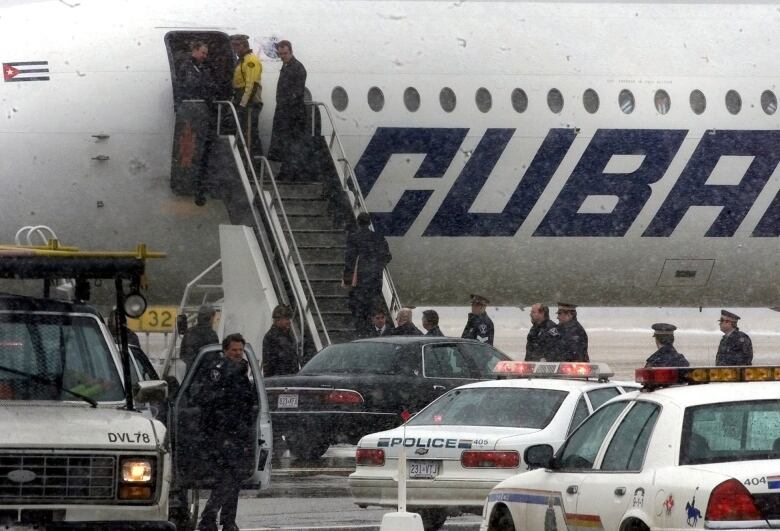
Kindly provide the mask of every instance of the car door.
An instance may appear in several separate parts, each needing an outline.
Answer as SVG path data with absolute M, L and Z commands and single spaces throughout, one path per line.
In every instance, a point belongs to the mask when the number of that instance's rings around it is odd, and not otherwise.
M 472 361 L 459 349 L 457 343 L 439 343 L 427 344 L 423 346 L 423 377 L 421 395 L 424 401 L 422 407 L 448 390 L 459 386 L 479 380 Z
M 471 360 L 473 369 L 477 372 L 473 375 L 480 379 L 492 379 L 496 377 L 494 371 L 496 364 L 500 361 L 509 360 L 508 356 L 491 346 L 485 344 L 465 342 L 458 345 L 462 352 Z
M 646 505 L 653 502 L 649 492 L 646 500 L 646 490 L 653 484 L 653 471 L 643 471 L 644 458 L 660 412 L 660 406 L 651 402 L 637 401 L 632 403 L 607 442 L 606 449 L 595 470 L 586 476 L 581 484 L 577 510 L 579 515 L 587 515 L 599 523 L 602 529 L 619 529 L 624 514 L 631 508 L 635 508 L 644 513 L 647 509 Z
M 223 355 L 218 344 L 201 349 L 186 375 L 177 394 L 169 423 L 174 451 L 174 468 L 177 488 L 208 488 L 214 485 L 215 477 L 203 472 L 204 464 L 211 461 L 210 443 L 202 432 L 203 419 L 200 403 L 196 398 L 204 391 L 210 369 Z M 268 488 L 270 482 L 272 438 L 269 409 L 259 365 L 251 346 L 247 344 L 245 348 L 244 357 L 249 363 L 249 380 L 253 383 L 257 396 L 256 411 L 247 412 L 255 416 L 256 437 L 252 456 L 246 456 L 247 474 L 245 485 L 259 485 L 261 489 Z
M 578 499 L 580 486 L 587 474 L 591 473 L 603 444 L 612 429 L 616 419 L 620 417 L 627 405 L 624 401 L 607 405 L 585 420 L 570 436 L 556 455 L 552 468 L 545 471 L 533 485 L 534 496 L 529 496 L 530 501 L 524 505 L 525 511 L 526 529 L 563 529 L 582 527 L 592 527 L 586 518 L 580 518 L 578 511 Z

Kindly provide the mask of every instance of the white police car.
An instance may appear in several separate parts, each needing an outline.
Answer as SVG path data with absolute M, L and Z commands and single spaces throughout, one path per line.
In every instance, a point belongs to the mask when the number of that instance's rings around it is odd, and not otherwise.
M 407 504 L 412 510 L 421 514 L 425 528 L 429 530 L 441 527 L 448 515 L 464 512 L 480 513 L 489 490 L 502 480 L 524 470 L 520 457 L 525 447 L 544 442 L 557 448 L 571 430 L 602 404 L 625 391 L 624 384 L 607 381 L 612 374 L 606 365 L 567 363 L 532 363 L 507 361 L 497 363 L 496 372 L 523 378 L 517 379 L 486 381 L 458 387 L 433 402 L 403 426 L 362 437 L 356 451 L 356 470 L 348 479 L 354 502 L 360 506 L 395 506 L 397 502 L 397 472 L 399 451 L 404 450 L 407 456 Z M 637 384 L 629 383 L 630 389 L 635 389 Z
M 780 529 L 780 367 L 701 367 L 637 369 L 637 381 L 645 385 L 645 390 L 618 397 L 603 406 L 577 428 L 553 457 L 553 447 L 539 444 L 525 449 L 524 461 L 535 470 L 505 480 L 491 491 L 484 509 L 482 529 L 491 531 L 584 529 L 632 531 L 703 528 L 710 529 Z M 709 382 L 750 382 L 691 385 Z

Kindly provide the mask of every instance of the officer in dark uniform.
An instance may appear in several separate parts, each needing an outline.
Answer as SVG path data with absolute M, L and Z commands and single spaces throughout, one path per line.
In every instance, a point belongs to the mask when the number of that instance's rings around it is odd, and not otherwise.
M 588 337 L 586 332 L 577 319 L 576 305 L 565 303 L 558 303 L 558 309 L 557 314 L 559 322 L 557 326 L 549 330 L 549 335 L 555 338 L 554 345 L 554 358 L 547 361 L 564 361 L 589 362 L 588 347 Z
M 716 357 L 716 365 L 721 366 L 739 366 L 752 365 L 753 353 L 752 343 L 750 337 L 739 329 L 737 325 L 740 317 L 733 313 L 722 309 L 719 322 L 720 328 L 724 335 L 720 342 Z
M 471 294 L 471 308 L 466 325 L 462 334 L 462 338 L 471 339 L 475 339 L 481 342 L 493 345 L 494 337 L 494 326 L 492 321 L 486 313 L 486 308 L 489 303 L 488 299 L 480 295 Z
M 267 377 L 294 374 L 299 371 L 298 354 L 298 345 L 291 328 L 291 320 L 293 316 L 292 309 L 286 305 L 278 305 L 272 312 L 273 323 L 263 340 L 262 355 L 263 376 Z
M 430 336 L 443 337 L 444 335 L 441 331 L 438 325 L 439 321 L 438 313 L 434 310 L 424 310 L 422 318 L 422 326 L 426 331 L 425 335 Z
M 652 325 L 653 333 L 658 350 L 647 359 L 645 367 L 688 367 L 689 363 L 683 354 L 679 353 L 673 346 L 674 340 L 674 333 L 676 326 L 665 323 L 657 323 Z
M 210 458 L 207 464 L 216 482 L 205 507 L 198 528 L 202 531 L 217 531 L 217 514 L 219 513 L 223 531 L 239 531 L 235 521 L 241 483 L 253 474 L 254 460 L 247 457 L 252 456 L 256 437 L 257 394 L 254 386 L 248 378 L 249 366 L 244 357 L 245 341 L 239 333 L 226 336 L 222 344 L 224 356 L 215 362 L 207 372 L 204 389 L 196 398 L 201 410 L 201 429 L 208 441 Z
M 530 315 L 532 325 L 527 336 L 526 351 L 525 361 L 539 361 L 546 360 L 553 354 L 555 338 L 549 334 L 549 330 L 556 326 L 554 322 L 549 318 L 549 308 L 546 304 L 536 303 L 531 306 Z

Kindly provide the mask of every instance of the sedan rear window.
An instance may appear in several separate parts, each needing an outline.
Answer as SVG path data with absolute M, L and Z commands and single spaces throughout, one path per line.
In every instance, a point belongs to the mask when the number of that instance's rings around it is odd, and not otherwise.
M 780 459 L 780 400 L 764 400 L 710 404 L 687 408 L 685 413 L 681 444 L 680 465 L 751 460 Z
M 399 345 L 382 342 L 357 342 L 332 345 L 322 350 L 302 368 L 299 374 L 397 374 L 400 368 L 398 363 L 401 349 Z
M 542 429 L 552 420 L 568 393 L 564 391 L 543 389 L 505 388 L 468 388 L 453 390 L 430 405 L 409 421 L 409 425 L 457 425 L 515 427 Z

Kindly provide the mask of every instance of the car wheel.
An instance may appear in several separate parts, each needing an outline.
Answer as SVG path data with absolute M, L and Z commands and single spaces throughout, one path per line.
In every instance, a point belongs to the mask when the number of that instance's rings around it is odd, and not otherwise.
M 286 434 L 285 437 L 289 450 L 296 458 L 306 460 L 317 460 L 326 452 L 330 445 L 329 440 L 315 436 L 310 436 L 302 433 L 300 434 Z
M 496 509 L 490 519 L 488 531 L 515 531 L 515 528 L 513 520 L 509 511 L 504 505 Z
M 438 531 L 443 526 L 448 515 L 446 511 L 441 509 L 422 509 L 417 512 L 421 517 L 425 531 Z

